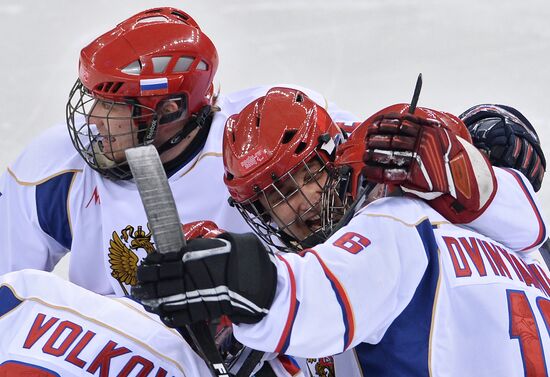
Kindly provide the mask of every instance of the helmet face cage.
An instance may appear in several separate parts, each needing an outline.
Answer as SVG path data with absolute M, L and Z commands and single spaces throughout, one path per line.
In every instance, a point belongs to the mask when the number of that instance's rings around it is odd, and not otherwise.
M 117 101 L 95 97 L 84 87 L 80 80 L 77 80 L 71 91 L 69 100 L 66 109 L 66 117 L 67 125 L 71 139 L 75 148 L 90 167 L 107 177 L 114 179 L 131 179 L 131 173 L 125 158 L 124 150 L 133 147 L 150 144 L 155 136 L 158 123 L 157 113 L 153 109 L 138 103 L 134 100 Z M 130 115 L 126 116 L 117 116 L 113 110 L 116 106 L 126 106 Z M 102 126 L 101 132 L 96 124 L 97 120 L 101 120 Z M 108 142 L 109 148 L 105 148 Z
M 329 177 L 332 173 L 330 164 L 315 150 L 290 171 L 277 178 L 263 190 L 257 189 L 258 194 L 247 200 L 234 203 L 243 217 L 256 233 L 261 238 L 268 244 L 282 251 L 293 252 L 299 251 L 325 241 L 331 233 L 331 223 L 324 222 L 322 212 L 326 205 L 322 202 L 328 197 L 335 197 L 326 194 L 325 190 L 329 189 Z M 313 201 L 304 191 L 305 185 L 315 185 L 321 194 L 318 200 Z M 291 219 L 286 220 L 278 216 L 278 210 L 286 206 L 285 211 L 290 211 L 293 215 Z M 296 225 L 303 229 L 308 229 L 307 234 L 297 234 L 293 229 Z M 303 178 L 296 178 L 299 171 L 305 172 Z M 303 204 L 297 209 L 295 197 Z M 262 205 L 260 199 L 267 204 L 267 208 Z M 319 163 L 314 165 L 313 160 Z
M 329 175 L 325 189 L 323 192 L 322 201 L 322 222 L 327 228 L 334 229 L 350 208 L 354 200 L 352 193 L 352 170 L 346 165 L 339 167 L 334 167 L 330 170 L 331 174 Z

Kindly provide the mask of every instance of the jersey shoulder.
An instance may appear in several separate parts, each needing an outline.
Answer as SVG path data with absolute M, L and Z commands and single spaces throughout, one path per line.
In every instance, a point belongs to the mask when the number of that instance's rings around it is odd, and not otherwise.
M 66 126 L 60 124 L 49 128 L 31 142 L 8 168 L 16 180 L 28 183 L 37 183 L 68 171 L 82 171 L 86 165 L 85 161 L 77 152 L 73 146 L 67 131 Z
M 271 86 L 260 86 L 248 88 L 227 94 L 219 94 L 216 100 L 216 106 L 220 109 L 216 109 L 213 116 L 208 138 L 203 149 L 203 153 L 216 154 L 221 154 L 224 128 L 227 120 L 230 116 L 238 113 L 251 102 L 260 97 L 266 94 L 270 87 Z
M 60 312 L 68 312 L 77 313 L 84 319 L 93 318 L 98 322 L 111 326 L 116 325 L 121 332 L 138 338 L 147 339 L 154 335 L 155 331 L 166 330 L 170 331 L 162 324 L 157 316 L 147 313 L 142 306 L 127 298 L 119 298 L 100 295 L 81 287 L 50 272 L 31 269 L 25 269 L 8 273 L 0 276 L 0 285 L 9 289 L 17 300 L 16 304 L 22 303 L 29 300 L 51 308 L 55 308 Z M 137 324 L 143 325 L 138 329 L 131 327 Z
M 106 297 L 80 287 L 51 273 L 35 270 L 21 270 L 0 276 L 0 316 L 5 328 L 15 321 L 20 324 L 36 317 L 37 313 L 43 313 L 57 319 L 63 318 L 62 324 L 69 321 L 86 330 L 99 334 L 97 342 L 93 340 L 86 343 L 87 351 L 90 355 L 99 354 L 104 347 L 102 339 L 113 339 L 123 347 L 133 350 L 134 356 L 129 354 L 128 358 L 146 358 L 149 363 L 173 372 L 167 375 L 184 375 L 184 369 L 189 371 L 189 375 L 207 375 L 206 366 L 177 332 L 166 327 L 157 316 L 148 313 L 139 305 L 127 298 Z M 6 311 L 18 310 L 18 318 L 14 316 L 2 316 Z M 112 368 L 123 367 L 125 362 L 112 363 Z M 60 357 L 60 364 L 65 365 Z M 174 373 L 181 370 L 180 374 Z M 15 336 L 20 336 L 18 332 Z
M 341 108 L 337 105 L 329 100 L 322 94 L 312 89 L 289 83 L 278 83 L 274 84 L 251 87 L 230 93 L 219 97 L 218 102 L 223 111 L 229 116 L 239 112 L 248 104 L 254 100 L 266 94 L 268 90 L 274 87 L 279 87 L 296 89 L 302 91 L 311 99 L 326 110 L 335 122 L 344 122 L 349 123 L 358 121 L 359 119 L 356 115 Z
M 432 223 L 450 223 L 445 218 L 423 201 L 419 199 L 407 197 L 386 197 L 374 201 L 363 208 L 355 216 L 363 216 L 375 218 L 388 218 L 407 225 L 416 225 L 426 220 Z

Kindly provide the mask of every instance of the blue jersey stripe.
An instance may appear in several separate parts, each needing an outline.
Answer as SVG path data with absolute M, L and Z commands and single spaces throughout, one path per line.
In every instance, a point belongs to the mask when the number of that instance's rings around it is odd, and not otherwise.
M 411 301 L 401 314 L 392 323 L 379 343 L 375 345 L 364 343 L 359 344 L 356 348 L 356 353 L 364 375 L 377 377 L 384 376 L 392 377 L 401 376 L 429 376 L 429 345 L 432 322 L 432 314 L 439 276 L 439 263 L 438 248 L 432 226 L 429 220 L 425 220 L 416 227 L 423 244 L 428 260 L 428 265 Z
M 50 236 L 67 249 L 71 249 L 72 237 L 68 215 L 67 201 L 70 188 L 75 172 L 68 172 L 56 176 L 36 186 L 36 197 L 37 213 L 40 226 L 43 231 Z
M 5 286 L 0 286 L 0 317 L 1 317 L 12 310 L 19 305 L 22 301 L 17 298 L 9 287 Z
M 282 346 L 281 351 L 284 354 L 287 350 L 290 344 L 290 342 L 291 334 L 292 330 L 290 330 Z M 300 300 L 296 300 L 296 304 L 294 312 L 292 316 L 292 320 L 290 324 L 289 328 L 292 329 L 298 312 L 300 304 Z
M 344 334 L 343 352 L 348 348 L 353 339 L 352 339 L 355 334 L 355 325 L 351 305 L 343 287 L 335 275 L 331 272 L 317 252 L 311 249 L 308 249 L 302 252 L 302 256 L 306 253 L 311 253 L 316 257 L 324 272 L 325 276 L 330 283 L 342 312 L 342 318 L 344 326 Z

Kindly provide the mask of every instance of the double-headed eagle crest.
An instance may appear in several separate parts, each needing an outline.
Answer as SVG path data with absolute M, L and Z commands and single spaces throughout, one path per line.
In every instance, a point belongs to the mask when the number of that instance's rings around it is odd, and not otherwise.
M 306 359 L 308 366 L 310 376 L 327 377 L 334 377 L 335 375 L 334 360 L 332 356 L 327 357 L 315 358 L 310 358 Z M 314 372 L 315 374 L 312 373 L 311 366 L 313 366 Z
M 134 285 L 137 283 L 137 266 L 139 261 L 139 257 L 133 250 L 143 249 L 148 255 L 156 250 L 152 241 L 151 242 L 152 233 L 147 223 L 147 234 L 139 225 L 136 230 L 131 224 L 127 226 L 121 231 L 120 236 L 114 230 L 111 238 L 109 249 L 109 261 L 111 268 L 111 275 L 120 283 L 123 290 L 127 295 L 127 292 L 123 284 Z

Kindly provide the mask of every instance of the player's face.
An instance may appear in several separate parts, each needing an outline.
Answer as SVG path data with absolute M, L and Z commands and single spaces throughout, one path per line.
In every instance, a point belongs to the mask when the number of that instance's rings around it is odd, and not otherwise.
M 260 198 L 260 202 L 264 208 L 269 208 L 269 213 L 279 228 L 299 241 L 303 240 L 321 227 L 321 220 L 320 216 L 321 208 L 321 200 L 323 189 L 328 178 L 328 174 L 324 169 L 322 163 L 315 159 L 303 166 L 294 173 L 291 174 L 290 177 L 279 183 L 264 197 Z
M 96 124 L 98 135 L 97 141 L 98 151 L 110 160 L 120 162 L 125 160 L 124 150 L 134 146 L 138 143 L 132 118 L 132 105 L 121 103 L 115 103 L 111 101 L 97 99 L 94 104 L 89 116 L 89 124 Z

